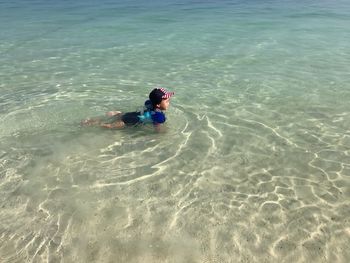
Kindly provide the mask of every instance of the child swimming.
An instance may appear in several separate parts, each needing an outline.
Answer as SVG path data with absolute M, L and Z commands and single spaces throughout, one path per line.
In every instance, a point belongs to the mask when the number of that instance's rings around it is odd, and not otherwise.
M 112 129 L 120 129 L 126 126 L 133 126 L 141 124 L 145 124 L 149 123 L 153 124 L 158 132 L 161 125 L 167 120 L 163 111 L 167 110 L 170 104 L 170 99 L 175 93 L 167 91 L 163 88 L 156 88 L 151 91 L 149 95 L 149 99 L 145 101 L 143 110 L 139 111 L 123 113 L 119 111 L 110 111 L 105 114 L 111 119 L 104 121 L 98 118 L 96 119 L 86 119 L 80 123 L 85 126 L 97 125 L 101 127 Z

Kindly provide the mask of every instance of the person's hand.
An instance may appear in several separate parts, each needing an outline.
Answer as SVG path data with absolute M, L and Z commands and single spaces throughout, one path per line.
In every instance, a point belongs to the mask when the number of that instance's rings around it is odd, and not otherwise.
M 165 133 L 167 130 L 166 126 L 163 124 L 154 124 L 153 127 L 154 125 L 154 130 L 158 133 Z

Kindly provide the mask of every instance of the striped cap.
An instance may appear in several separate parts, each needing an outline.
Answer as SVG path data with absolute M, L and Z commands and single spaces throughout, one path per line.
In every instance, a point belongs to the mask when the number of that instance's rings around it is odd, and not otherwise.
M 149 98 L 154 106 L 155 105 L 160 104 L 163 99 L 167 99 L 174 95 L 174 92 L 171 92 L 167 91 L 163 88 L 154 88 L 149 95 Z

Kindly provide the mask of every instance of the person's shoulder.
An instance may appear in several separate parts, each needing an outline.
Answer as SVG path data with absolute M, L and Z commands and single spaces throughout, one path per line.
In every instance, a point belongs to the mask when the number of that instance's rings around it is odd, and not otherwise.
M 152 114 L 152 119 L 154 123 L 159 123 L 157 124 L 164 123 L 166 120 L 165 114 L 161 111 L 153 111 Z

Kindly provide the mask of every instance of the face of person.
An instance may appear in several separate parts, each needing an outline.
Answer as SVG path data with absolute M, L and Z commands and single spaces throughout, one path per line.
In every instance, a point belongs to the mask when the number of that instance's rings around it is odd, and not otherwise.
M 157 107 L 161 110 L 167 110 L 170 104 L 170 98 L 166 98 L 168 99 L 163 99 L 159 105 L 158 103 L 159 107 Z

